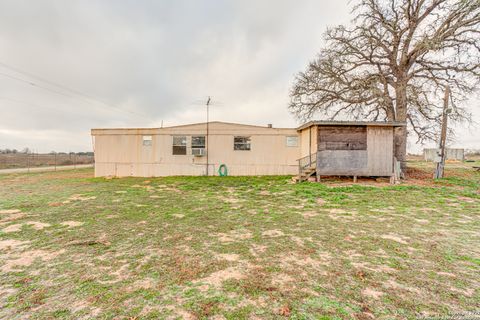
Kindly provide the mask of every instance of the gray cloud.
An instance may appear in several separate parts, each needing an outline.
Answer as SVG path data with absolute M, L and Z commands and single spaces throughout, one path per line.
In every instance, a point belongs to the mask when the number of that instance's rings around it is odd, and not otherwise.
M 294 74 L 304 68 L 309 60 L 313 58 L 322 44 L 321 36 L 327 26 L 349 21 L 348 0 L 339 1 L 293 0 L 252 1 L 189 0 L 171 1 L 79 1 L 43 0 L 37 1 L 0 1 L 0 61 L 95 97 L 125 111 L 121 112 L 78 96 L 61 95 L 0 75 L 0 147 L 21 148 L 26 146 L 40 151 L 61 150 L 87 150 L 91 148 L 89 129 L 95 127 L 132 127 L 159 126 L 163 119 L 165 125 L 204 121 L 206 109 L 198 103 L 211 94 L 216 103 L 212 108 L 211 119 L 259 124 L 273 123 L 277 126 L 293 126 L 297 124 L 287 110 L 288 93 Z M 0 66 L 0 72 L 24 79 L 31 79 Z M 66 91 L 46 85 L 52 90 Z

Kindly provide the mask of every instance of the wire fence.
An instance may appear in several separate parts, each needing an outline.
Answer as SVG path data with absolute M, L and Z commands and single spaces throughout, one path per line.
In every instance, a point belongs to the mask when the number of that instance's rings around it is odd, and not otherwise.
M 32 168 L 47 167 L 73 166 L 75 169 L 77 165 L 94 164 L 94 156 L 90 154 L 64 153 L 51 153 L 47 154 L 31 153 L 9 153 L 7 154 L 0 154 L 0 169 Z

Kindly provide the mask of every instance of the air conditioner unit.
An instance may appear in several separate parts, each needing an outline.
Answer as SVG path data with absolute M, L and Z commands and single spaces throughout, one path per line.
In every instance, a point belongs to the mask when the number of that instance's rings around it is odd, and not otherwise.
M 206 151 L 205 148 L 192 148 L 192 153 L 194 156 L 198 156 L 199 157 L 204 156 L 206 155 Z

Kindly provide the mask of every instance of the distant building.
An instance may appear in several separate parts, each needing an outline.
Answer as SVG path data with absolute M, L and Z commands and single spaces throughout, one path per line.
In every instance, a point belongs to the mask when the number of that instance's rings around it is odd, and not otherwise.
M 455 160 L 464 161 L 464 149 L 460 148 L 446 148 L 446 160 Z M 425 148 L 424 151 L 424 157 L 425 161 L 429 161 L 438 162 L 440 161 L 440 149 L 436 148 Z
M 313 175 L 380 176 L 392 177 L 394 169 L 394 144 L 393 139 L 395 127 L 405 125 L 400 123 L 374 122 L 349 122 L 313 121 L 296 128 L 279 128 L 220 122 L 209 122 L 207 135 L 207 123 L 202 123 L 150 129 L 145 128 L 127 129 L 92 129 L 91 133 L 94 139 L 95 165 L 95 176 L 137 176 L 206 175 L 218 175 L 220 166 L 228 170 L 228 175 L 299 175 L 303 180 Z

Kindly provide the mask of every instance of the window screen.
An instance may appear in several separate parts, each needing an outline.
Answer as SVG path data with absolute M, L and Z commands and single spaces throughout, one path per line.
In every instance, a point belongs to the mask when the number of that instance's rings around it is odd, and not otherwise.
M 286 143 L 287 147 L 297 147 L 298 145 L 298 136 L 287 136 L 286 139 Z
M 192 136 L 192 148 L 205 148 L 205 136 Z
M 172 151 L 173 155 L 186 155 L 187 147 L 187 137 L 185 136 L 173 136 L 173 149 Z
M 152 144 L 152 136 L 143 136 L 142 140 L 143 142 L 143 146 L 151 146 Z
M 234 139 L 234 150 L 238 150 L 247 151 L 251 150 L 251 141 L 250 137 L 239 136 L 235 136 Z

